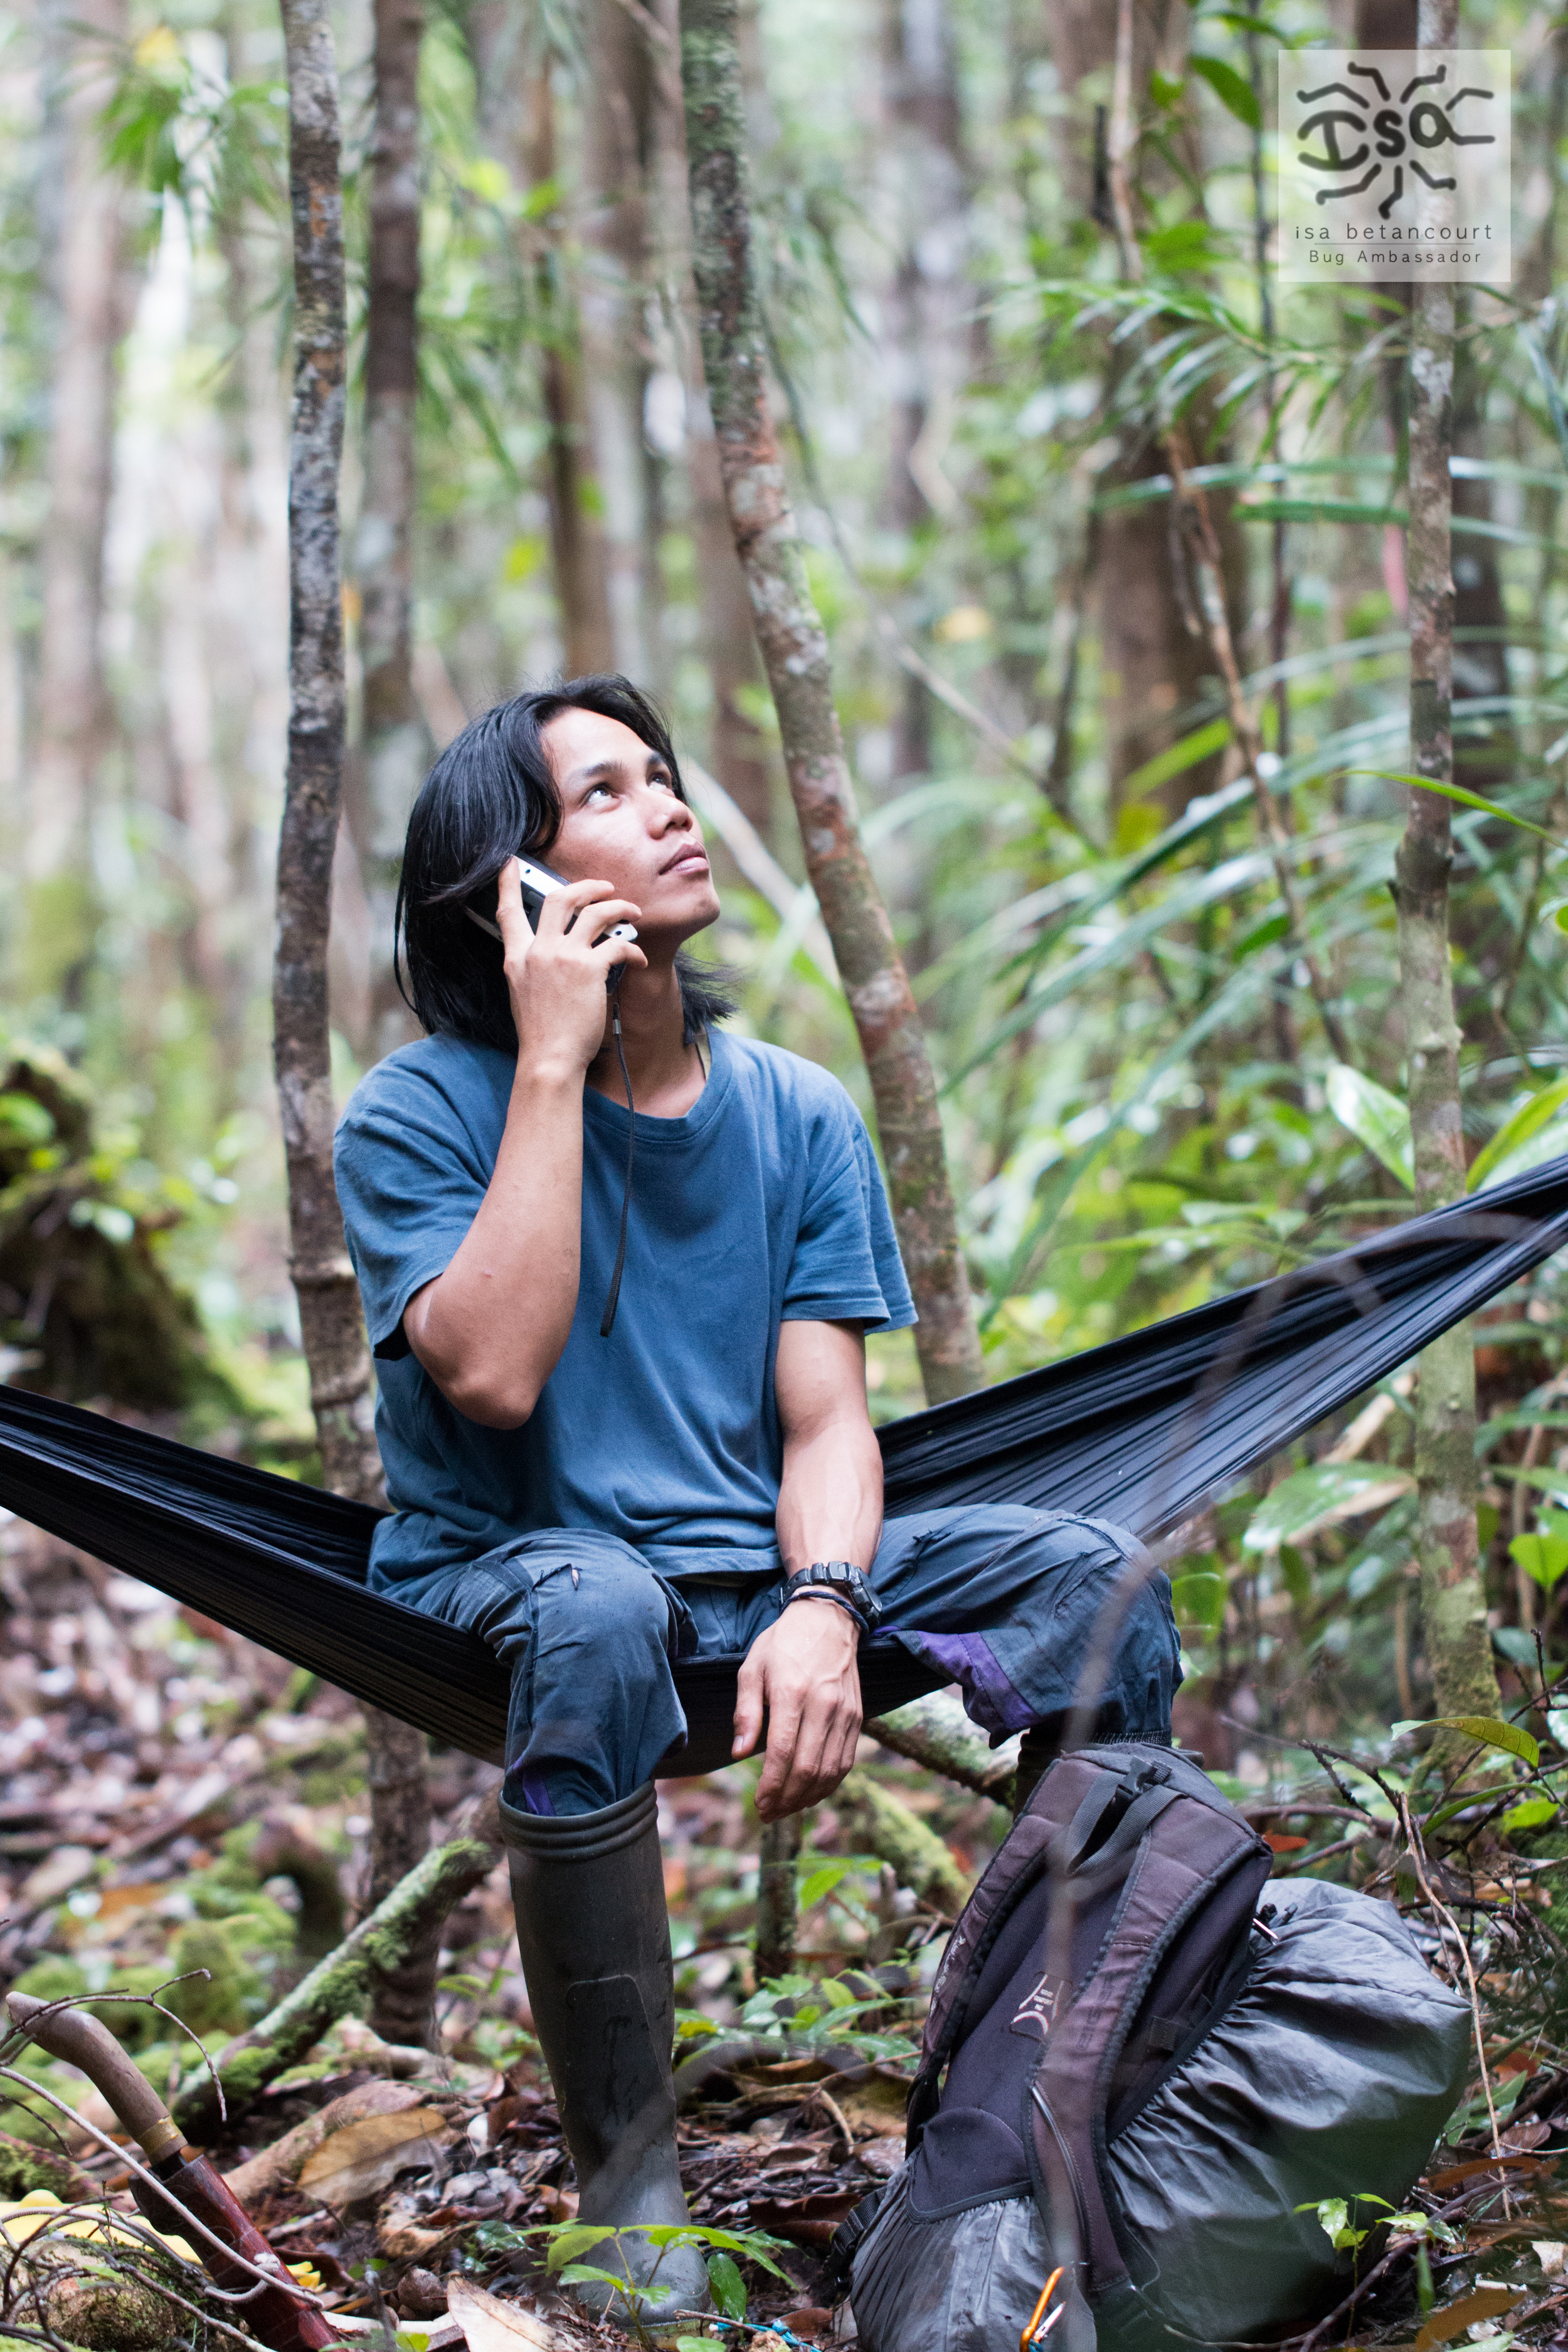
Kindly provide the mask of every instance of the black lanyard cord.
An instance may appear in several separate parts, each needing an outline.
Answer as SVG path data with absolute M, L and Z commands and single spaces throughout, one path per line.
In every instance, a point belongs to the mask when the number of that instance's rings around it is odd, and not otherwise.
M 618 1005 L 612 1003 L 613 1035 L 628 1108 L 627 1149 L 617 1253 L 600 1328 L 600 1337 L 608 1339 L 614 1327 L 626 1253 L 635 1139 L 635 1104 L 623 1044 Z

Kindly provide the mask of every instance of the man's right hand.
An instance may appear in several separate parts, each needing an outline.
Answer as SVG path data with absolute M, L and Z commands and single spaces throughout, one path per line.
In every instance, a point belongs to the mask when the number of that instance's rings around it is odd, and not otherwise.
M 517 862 L 509 858 L 500 876 L 497 917 L 503 941 L 505 975 L 519 1045 L 519 1062 L 533 1076 L 580 1079 L 605 1043 L 608 976 L 617 963 L 646 968 L 647 959 L 640 946 L 605 936 L 613 924 L 636 921 L 641 910 L 631 901 L 616 897 L 609 882 L 580 880 L 543 900 L 536 934 L 524 909 Z

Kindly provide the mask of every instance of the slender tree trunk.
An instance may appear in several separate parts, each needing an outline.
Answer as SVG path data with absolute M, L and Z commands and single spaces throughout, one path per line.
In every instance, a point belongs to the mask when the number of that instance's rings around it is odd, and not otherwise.
M 363 499 L 354 559 L 362 601 L 360 643 L 363 678 L 362 866 L 372 926 L 368 1054 L 374 1059 L 416 1034 L 393 973 L 393 921 L 403 840 L 413 800 L 422 779 L 427 748 L 413 681 L 413 529 L 415 513 L 420 215 L 418 75 L 423 24 L 423 0 L 374 0 L 374 118 L 371 154 Z
M 79 995 L 90 949 L 93 919 L 89 843 L 110 719 L 101 646 L 105 534 L 111 481 L 115 369 L 123 324 L 127 205 L 122 184 L 102 167 L 99 121 L 116 71 L 115 49 L 128 36 L 126 0 L 84 0 L 81 6 L 49 13 L 46 28 L 52 88 L 47 141 L 51 161 L 39 193 L 46 223 L 46 289 L 53 314 L 47 456 L 48 517 L 41 545 L 41 613 L 35 738 L 30 766 L 24 866 L 27 884 L 23 983 L 27 993 Z
M 1114 819 L 1121 812 L 1124 779 L 1174 743 L 1215 664 L 1183 590 L 1184 566 L 1173 541 L 1172 511 L 1160 500 L 1110 509 L 1096 520 L 1093 592 L 1100 654 L 1099 669 Z M 1111 0 L 1058 0 L 1048 13 L 1051 54 L 1065 100 L 1059 129 L 1062 173 L 1081 221 L 1114 230 L 1124 275 L 1137 267 L 1133 202 L 1138 187 L 1158 194 L 1169 181 L 1137 148 L 1137 99 L 1155 68 L 1181 75 L 1186 12 L 1158 5 L 1120 10 Z M 1209 502 L 1227 605 L 1233 613 L 1245 607 L 1246 551 L 1224 496 Z M 1191 799 L 1217 787 L 1225 754 L 1216 753 L 1171 780 L 1152 806 L 1173 821 Z M 1154 441 L 1139 446 L 1124 436 L 1124 447 L 1102 478 L 1101 488 L 1132 486 L 1164 469 L 1163 453 Z M 1127 359 L 1107 351 L 1108 392 Z M 1108 75 L 1112 77 L 1112 107 L 1103 104 Z
M 935 1402 L 978 1386 L 984 1372 L 946 1164 L 935 1086 L 920 1016 L 859 835 L 847 760 L 833 697 L 827 641 L 811 596 L 770 413 L 764 344 L 751 253 L 750 209 L 734 0 L 681 0 L 681 43 L 696 279 L 704 365 L 731 522 L 775 706 L 810 877 L 829 932 L 871 1082 L 900 1244 L 921 1319 L 916 1334 L 927 1398 Z
M 1467 1323 L 1427 1348 L 1420 1360 L 1415 1437 L 1424 1628 L 1438 1713 L 1495 1713 L 1499 1697 L 1479 1557 L 1476 1513 L 1474 1352 Z M 1453 586 L 1451 566 L 1454 294 L 1447 285 L 1416 287 L 1411 312 L 1407 573 L 1411 646 L 1410 723 L 1412 771 L 1440 783 L 1452 782 Z M 1415 787 L 1394 867 L 1402 1002 L 1405 1030 L 1417 1213 L 1462 1199 L 1467 1183 L 1458 1078 L 1459 1033 L 1455 1013 L 1449 949 L 1449 889 L 1453 856 L 1449 800 Z M 1457 45 L 1457 0 L 1421 0 L 1419 35 L 1422 48 L 1448 49 Z
M 747 589 L 731 532 L 703 366 L 691 272 L 684 110 L 678 74 L 661 69 L 656 78 L 657 205 L 663 278 L 679 286 L 678 333 L 686 393 L 685 441 L 690 528 L 696 556 L 701 614 L 700 649 L 708 669 L 711 694 L 708 758 L 710 771 L 766 845 L 773 843 L 774 764 L 766 736 L 746 706 L 763 681 Z M 669 46 L 659 50 L 658 65 L 673 64 L 679 49 L 679 0 L 658 0 L 658 21 Z M 743 37 L 741 42 L 742 76 L 755 69 Z
M 715 436 L 699 357 L 697 381 L 688 386 L 687 442 L 694 539 L 700 582 L 703 650 L 712 688 L 710 759 L 715 775 L 765 842 L 772 840 L 772 779 L 766 738 L 745 709 L 745 693 L 762 683 L 748 595 L 731 530 Z
M 953 33 L 946 0 L 883 0 L 882 58 L 887 158 L 892 179 L 893 267 L 884 302 L 887 374 L 890 385 L 889 469 L 884 498 L 885 520 L 910 541 L 957 502 L 944 486 L 931 435 L 945 436 L 971 341 L 963 321 L 970 176 L 964 157 Z M 921 679 L 906 672 L 900 684 L 893 756 L 894 776 L 926 774 L 931 767 L 932 699 Z
M 548 430 L 542 474 L 565 676 L 574 677 L 614 669 L 616 658 L 611 625 L 602 505 L 593 476 L 579 325 L 571 278 L 561 247 L 559 206 L 545 218 L 526 223 L 520 232 L 520 264 L 531 280 L 541 404 Z M 524 0 L 478 0 L 463 14 L 463 29 L 474 71 L 479 133 L 487 151 L 529 190 L 555 181 L 558 165 L 552 54 L 542 26 L 525 12 Z
M 584 36 L 592 63 L 584 101 L 584 171 L 586 184 L 585 254 L 579 295 L 585 404 L 604 520 L 610 621 L 616 667 L 636 679 L 650 683 L 657 630 L 647 595 L 650 484 L 642 411 L 649 369 L 647 344 L 647 216 L 654 94 L 647 33 L 622 0 L 584 0 Z
M 542 245 L 534 265 L 534 288 L 540 313 L 541 392 L 548 429 L 546 488 L 551 539 L 567 676 L 577 677 L 614 670 L 616 652 L 611 611 L 608 555 L 602 504 L 594 477 L 580 321 L 557 234 Z M 547 53 L 539 60 L 529 85 L 526 164 L 530 183 L 536 186 L 555 178 L 557 163 L 551 60 Z
M 346 388 L 345 316 L 337 79 L 327 0 L 283 0 L 289 88 L 295 302 L 294 388 L 289 455 L 290 685 L 288 771 L 278 866 L 274 1051 L 288 1171 L 291 1274 L 297 1294 L 325 1486 L 357 1500 L 378 1501 L 383 1485 L 372 1420 L 369 1350 L 335 1188 L 327 972 L 331 870 L 340 814 L 344 747 L 344 685 L 338 502 Z M 387 1786 L 398 1785 L 395 1761 L 376 1761 L 376 1725 L 372 1721 L 373 1778 L 384 1765 Z M 432 1990 L 435 1952 L 426 1960 Z
M 429 1745 L 425 1733 L 380 1710 L 365 1708 L 371 1836 L 368 1908 L 374 1909 L 418 1866 L 429 1851 L 432 1817 L 428 1771 Z M 375 1984 L 369 2016 L 371 2026 L 389 2042 L 438 2047 L 434 2011 L 441 1922 L 412 1943 L 406 1955 Z
M 799 1813 L 759 1826 L 759 1874 L 754 1970 L 757 1984 L 786 1975 L 795 1969 L 798 1914 L 798 1895 L 795 1865 L 804 1840 L 804 1816 Z

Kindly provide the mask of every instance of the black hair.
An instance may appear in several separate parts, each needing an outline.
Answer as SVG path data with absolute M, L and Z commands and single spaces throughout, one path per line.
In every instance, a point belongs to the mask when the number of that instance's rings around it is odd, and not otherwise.
M 508 858 L 523 850 L 547 857 L 563 812 L 542 742 L 543 730 L 564 710 L 580 709 L 623 722 L 667 763 L 677 795 L 686 798 L 668 726 L 654 700 L 621 675 L 597 675 L 518 694 L 471 721 L 441 754 L 416 797 L 410 817 L 398 886 L 395 922 L 395 972 L 400 992 L 427 1033 L 450 1034 L 514 1053 L 517 1042 L 500 942 L 469 919 L 469 910 L 493 921 L 497 879 Z M 680 952 L 676 959 L 686 1043 L 734 1011 L 728 974 Z

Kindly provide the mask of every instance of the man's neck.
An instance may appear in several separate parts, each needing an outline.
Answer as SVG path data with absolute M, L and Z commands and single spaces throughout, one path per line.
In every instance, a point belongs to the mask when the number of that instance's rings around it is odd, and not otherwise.
M 703 1071 L 694 1045 L 685 1045 L 679 985 L 672 963 L 641 970 L 628 970 L 617 993 L 623 1047 L 637 1110 L 657 1117 L 679 1117 L 691 1108 L 703 1088 Z M 587 1071 L 587 1084 L 610 1099 L 624 1103 L 626 1097 L 614 1041 L 612 1021 L 607 1016 L 604 1044 Z

